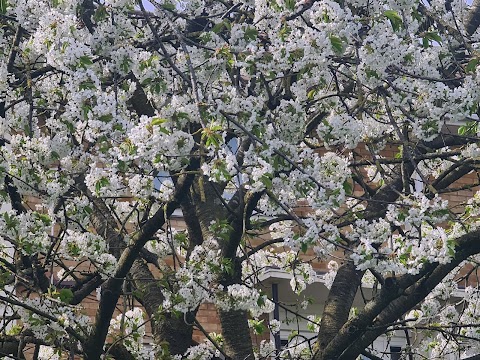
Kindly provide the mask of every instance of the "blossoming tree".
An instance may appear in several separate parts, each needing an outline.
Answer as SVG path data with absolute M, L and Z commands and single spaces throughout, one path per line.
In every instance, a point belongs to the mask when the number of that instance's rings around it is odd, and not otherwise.
M 275 304 L 254 286 L 264 267 L 275 266 L 291 273 L 294 290 L 299 293 L 316 277 L 311 262 L 330 262 L 328 276 L 329 295 L 319 319 L 316 342 L 288 347 L 279 356 L 312 359 L 354 359 L 361 354 L 380 359 L 369 346 L 379 336 L 395 329 L 414 330 L 422 334 L 403 351 L 411 358 L 445 358 L 450 354 L 473 356 L 480 353 L 479 312 L 480 291 L 474 278 L 480 259 L 480 195 L 473 195 L 479 183 L 476 172 L 480 157 L 478 142 L 480 1 L 352 0 L 161 1 L 107 0 L 0 0 L 0 144 L 1 216 L 0 301 L 4 307 L 0 352 L 21 359 L 30 347 L 35 358 L 70 357 L 132 359 L 210 359 L 221 355 L 234 360 L 269 358 L 275 350 L 271 343 L 252 345 L 248 320 L 272 311 Z M 215 303 L 223 334 L 207 335 L 205 344 L 192 342 L 193 329 L 203 329 L 196 316 L 200 303 Z M 355 314 L 351 312 L 354 296 L 368 277 L 376 291 Z M 98 288 L 98 309 L 95 319 L 82 315 L 82 303 Z M 170 219 L 175 210 L 181 209 L 187 230 L 172 229 Z M 470 189 L 472 196 L 464 203 L 449 201 L 451 194 Z M 151 325 L 153 351 L 146 350 L 143 339 L 146 321 Z M 463 297 L 448 301 L 460 286 L 465 287 Z M 125 306 L 134 297 L 144 310 Z M 457 132 L 446 125 L 461 124 Z

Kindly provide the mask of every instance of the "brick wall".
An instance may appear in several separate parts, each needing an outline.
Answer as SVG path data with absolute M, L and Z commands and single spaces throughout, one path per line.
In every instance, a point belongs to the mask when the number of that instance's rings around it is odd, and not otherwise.
M 198 321 L 207 333 L 221 333 L 221 328 L 216 309 L 213 304 L 206 303 L 200 306 L 197 316 Z M 461 190 L 452 193 L 442 194 L 443 198 L 448 199 L 451 205 L 458 206 L 465 202 L 475 194 L 479 187 Z M 82 304 L 84 314 L 94 318 L 98 308 L 97 297 L 97 293 L 93 292 Z M 451 187 L 460 189 L 473 183 L 478 182 L 478 174 L 473 172 L 455 182 Z M 306 216 L 311 211 L 305 201 L 300 201 L 294 211 L 300 216 Z M 357 161 L 372 159 L 369 153 L 363 146 L 358 147 L 356 162 Z M 185 225 L 181 218 L 177 217 L 173 217 L 170 221 L 172 227 L 178 229 L 185 229 Z M 383 150 L 381 154 L 388 158 L 394 158 L 399 149 L 395 147 L 391 147 Z M 265 340 L 270 339 L 270 334 L 267 330 L 264 334 L 260 335 L 251 334 L 254 343 L 259 344 L 261 340 Z M 312 265 L 317 272 L 322 273 L 328 271 L 326 263 L 322 262 L 313 262 Z M 196 329 L 193 335 L 193 339 L 198 342 L 204 341 L 205 337 L 201 331 Z M 477 283 L 478 274 L 475 271 L 468 276 L 465 283 Z M 28 199 L 29 208 L 35 209 L 38 202 L 34 197 Z M 256 239 L 252 240 L 252 245 L 257 245 L 269 238 L 263 236 Z M 120 299 L 115 316 L 121 313 L 123 309 L 122 299 Z M 313 251 L 309 250 L 303 255 L 306 259 L 310 259 L 314 257 Z M 87 261 L 79 265 L 79 269 L 87 270 L 90 265 Z M 361 195 L 363 191 L 358 185 L 354 189 L 354 195 Z M 471 267 L 466 267 L 462 274 L 467 274 L 471 269 Z M 268 315 L 264 315 L 265 324 L 268 324 Z M 152 271 L 158 275 L 158 270 L 152 267 Z M 150 325 L 147 323 L 147 333 L 150 333 Z M 133 306 L 141 306 L 137 302 L 133 302 Z M 459 212 L 462 207 L 458 207 Z M 72 265 L 78 265 L 73 262 Z

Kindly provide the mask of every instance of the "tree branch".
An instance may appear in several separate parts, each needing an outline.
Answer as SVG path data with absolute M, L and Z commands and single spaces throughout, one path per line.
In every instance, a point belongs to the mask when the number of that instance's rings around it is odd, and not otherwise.
M 418 275 L 407 274 L 397 278 L 390 279 L 390 283 L 382 288 L 378 296 L 367 304 L 363 310 L 357 316 L 346 323 L 335 338 L 329 345 L 325 353 L 325 359 L 332 359 L 345 360 L 354 358 L 374 340 L 385 331 L 389 324 L 400 318 L 409 310 L 419 303 L 457 266 L 470 256 L 480 252 L 480 243 L 478 239 L 480 235 L 480 229 L 459 237 L 457 240 L 456 255 L 449 264 L 428 263 Z
M 164 224 L 174 211 L 180 204 L 183 198 L 192 184 L 194 175 L 191 173 L 199 168 L 199 162 L 197 158 L 192 158 L 190 166 L 186 168 L 187 174 L 180 179 L 175 193 L 173 199 L 155 213 L 139 230 L 131 239 L 130 242 L 120 256 L 116 270 L 113 276 L 102 285 L 102 294 L 97 313 L 94 328 L 90 336 L 84 344 L 86 358 L 90 360 L 99 358 L 103 352 L 103 348 L 111 319 L 120 295 L 123 282 L 138 255 L 143 247 Z
M 477 29 L 480 25 L 480 0 L 474 0 L 472 4 L 471 5 L 470 10 L 467 16 L 466 21 L 465 27 L 467 31 L 467 32 L 470 36 L 474 34 Z

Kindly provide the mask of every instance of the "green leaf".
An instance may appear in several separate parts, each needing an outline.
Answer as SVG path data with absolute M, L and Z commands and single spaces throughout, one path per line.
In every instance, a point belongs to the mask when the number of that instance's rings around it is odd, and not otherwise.
M 220 144 L 217 137 L 214 135 L 209 137 L 208 137 L 206 141 L 206 146 L 208 147 L 212 145 L 217 148 L 218 148 Z
M 210 30 L 216 34 L 219 34 L 226 26 L 225 22 L 223 21 L 214 25 L 212 29 Z
M 120 160 L 118 160 L 118 163 L 117 168 L 122 172 L 126 172 L 128 168 L 127 162 Z
M 151 84 L 150 89 L 153 93 L 158 94 L 160 94 L 163 88 L 163 84 L 161 82 L 157 81 L 156 81 Z
M 424 48 L 428 48 L 430 46 L 430 42 L 429 42 L 428 38 L 424 37 L 422 39 L 422 45 Z
M 470 122 L 468 122 L 464 125 L 460 126 L 458 130 L 458 134 L 464 136 L 477 134 L 478 127 L 478 123 L 474 121 Z
M 325 9 L 322 16 L 322 20 L 326 23 L 330 23 L 331 21 L 331 20 L 328 13 L 326 9 Z
M 413 54 L 409 53 L 411 54 L 408 54 L 404 56 L 404 60 L 408 63 L 412 63 L 414 59 Z
M 125 73 L 127 73 L 131 70 L 130 69 L 132 63 L 132 60 L 130 58 L 126 57 L 125 57 L 121 63 L 120 65 L 120 69 Z
M 31 130 L 29 124 L 25 124 L 23 128 L 24 131 L 26 135 L 30 136 L 33 135 Z
M 301 251 L 304 253 L 306 253 L 308 249 L 308 244 L 304 242 L 302 243 L 301 244 Z
M 471 72 L 475 72 L 476 69 L 480 59 L 478 58 L 472 58 L 465 67 L 465 72 L 469 73 Z
M 18 335 L 22 332 L 23 328 L 23 326 L 18 325 L 14 325 L 7 330 L 6 329 L 6 334 L 12 336 Z
M 111 114 L 104 114 L 106 115 L 101 115 L 99 118 L 99 120 L 105 123 L 107 123 L 111 121 L 112 119 L 113 121 L 113 115 Z
M 90 57 L 84 55 L 79 58 L 79 66 L 85 69 L 89 66 L 93 64 L 93 62 L 90 58 Z
M 256 28 L 248 26 L 244 33 L 244 39 L 248 41 L 252 41 L 256 40 L 257 36 L 258 36 L 258 32 Z
M 167 120 L 169 119 L 155 117 L 155 118 L 152 119 L 151 124 L 153 126 L 158 126 L 163 124 L 169 121 Z
M 183 120 L 189 120 L 189 114 L 185 112 L 175 112 L 172 116 L 172 118 L 174 121 Z
M 4 221 L 5 221 L 7 230 L 10 230 L 15 228 L 18 223 L 17 222 L 13 216 L 11 216 L 6 212 L 3 213 Z
M 285 0 L 285 5 L 287 9 L 288 10 L 293 11 L 295 9 L 296 1 L 294 0 Z
M 222 131 L 222 127 L 220 125 L 216 125 L 212 124 L 209 128 L 206 128 L 202 130 L 202 134 L 201 136 L 202 140 L 205 140 L 205 145 L 208 147 L 213 145 L 214 147 L 218 148 L 222 142 L 223 139 L 221 134 L 217 132 Z
M 232 25 L 228 19 L 222 19 L 224 20 L 214 25 L 211 30 L 214 34 L 219 34 L 225 31 L 224 30 L 228 31 L 231 29 Z M 201 38 L 203 43 L 208 43 L 212 38 L 212 34 L 208 32 L 204 32 L 206 33 L 202 33 Z
M 87 120 L 88 118 L 88 113 L 92 111 L 92 107 L 88 104 L 83 104 L 81 107 L 84 119 Z
M 64 120 L 65 121 L 62 121 L 67 128 L 70 133 L 73 133 L 75 131 L 75 127 L 74 127 L 73 123 L 72 123 L 68 121 Z
M 455 250 L 458 245 L 458 242 L 454 239 L 448 239 L 447 242 L 448 253 L 450 256 L 454 256 L 455 254 Z
M 104 177 L 103 177 L 95 183 L 95 188 L 97 195 L 100 193 L 101 188 L 109 185 L 110 183 L 108 178 Z
M 68 304 L 72 300 L 74 296 L 72 290 L 68 289 L 61 289 L 59 293 L 59 299 L 63 302 Z
M 396 11 L 392 10 L 387 10 L 384 12 L 384 16 L 386 16 L 389 20 L 391 24 L 394 31 L 398 31 L 402 26 L 403 28 L 403 20 L 399 14 Z
M 343 184 L 343 189 L 344 189 L 346 194 L 349 195 L 353 194 L 353 189 L 352 185 L 347 181 L 349 180 L 345 180 Z
M 414 8 L 412 10 L 411 16 L 420 23 L 423 21 L 423 18 L 419 11 Z
M 271 175 L 269 174 L 263 174 L 260 179 L 261 182 L 265 185 L 266 189 L 270 189 L 272 188 L 272 184 Z
M 175 11 L 176 10 L 176 6 L 173 3 L 169 2 L 164 2 L 161 6 L 163 9 L 171 11 Z
M 234 270 L 234 266 L 232 260 L 227 258 L 224 258 L 222 261 L 222 266 L 223 270 L 226 274 L 231 275 L 233 276 Z
M 309 100 L 313 100 L 317 92 L 317 89 L 314 88 L 314 89 L 309 90 L 307 94 L 308 101 Z
M 343 51 L 343 44 L 342 40 L 338 37 L 334 35 L 330 35 L 329 37 L 331 45 L 335 52 L 340 53 L 344 52 Z
M 251 320 L 249 321 L 253 331 L 255 334 L 259 335 L 263 334 L 266 329 L 264 324 L 263 323 L 264 320 L 263 319 L 261 320 Z
M 403 155 L 403 146 L 399 146 L 398 148 L 398 152 L 396 154 L 395 152 L 394 158 L 397 159 L 402 159 Z M 379 165 L 381 164 L 377 164 L 377 167 L 381 166 Z
M 35 213 L 36 217 L 46 225 L 48 226 L 51 225 L 51 220 L 49 216 L 47 214 Z
M 427 32 L 423 35 L 422 40 L 422 45 L 424 48 L 428 48 L 432 43 L 433 42 L 440 44 L 442 43 L 442 38 L 435 32 Z
M 290 34 L 292 30 L 286 23 L 284 23 L 279 32 L 279 36 L 282 41 L 285 41 L 286 39 Z
M 91 81 L 87 80 L 89 81 L 84 81 L 80 83 L 79 88 L 81 90 L 91 90 L 96 89 L 96 85 Z
M 114 124 L 112 128 L 113 130 L 118 131 L 123 131 L 123 127 L 122 125 L 117 123 L 118 124 Z
M 437 34 L 439 33 L 433 32 L 427 32 L 424 37 L 426 37 L 430 40 L 435 41 L 438 43 L 440 43 L 442 42 L 442 38 Z
M 105 19 L 108 18 L 108 14 L 105 6 L 103 5 L 99 5 L 95 12 L 93 16 L 93 18 L 96 23 L 100 22 Z
M 298 336 L 299 335 L 298 331 L 294 330 L 292 330 L 288 337 L 288 341 L 289 341 Z
M 369 79 L 372 78 L 374 78 L 379 79 L 380 77 L 378 73 L 374 70 L 371 69 L 367 67 L 366 66 L 365 73 Z
M 144 294 L 145 296 L 144 292 L 141 291 L 137 289 L 135 290 L 134 290 L 132 295 L 139 299 L 144 299 Z
M 8 1 L 6 0 L 0 0 L 0 14 L 6 14 L 7 7 L 8 5 Z

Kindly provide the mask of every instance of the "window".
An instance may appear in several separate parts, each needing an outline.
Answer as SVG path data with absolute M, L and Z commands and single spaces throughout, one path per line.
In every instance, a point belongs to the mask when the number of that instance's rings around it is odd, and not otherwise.
M 393 360 L 400 360 L 401 356 L 401 347 L 397 346 L 390 346 L 390 359 Z

